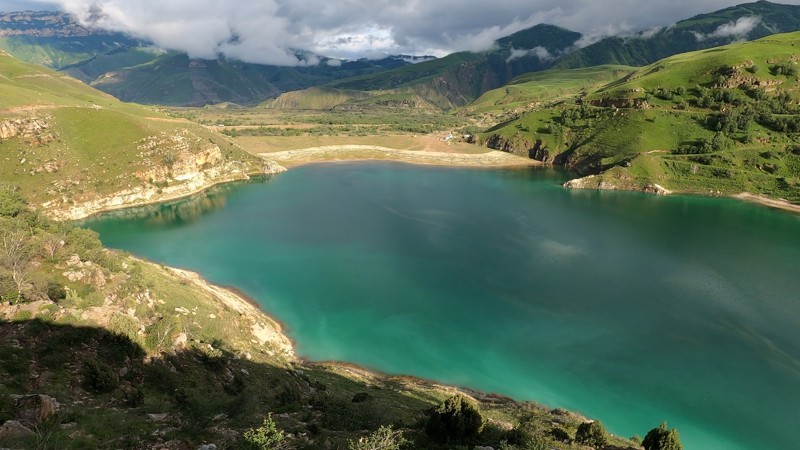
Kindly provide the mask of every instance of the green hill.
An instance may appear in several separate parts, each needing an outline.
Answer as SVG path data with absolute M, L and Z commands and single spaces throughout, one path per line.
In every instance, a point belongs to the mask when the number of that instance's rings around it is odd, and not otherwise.
M 6 161 L 0 166 L 0 180 L 21 188 L 32 202 L 46 205 L 47 213 L 55 217 L 88 214 L 96 210 L 152 201 L 175 196 L 224 180 L 246 178 L 248 173 L 263 173 L 267 163 L 243 151 L 223 136 L 191 122 L 171 118 L 151 108 L 121 102 L 63 74 L 19 61 L 4 53 L 0 53 L 0 149 Z
M 626 37 L 610 37 L 566 55 L 555 64 L 556 68 L 568 68 L 587 67 L 605 64 L 619 64 L 633 66 L 643 66 L 675 54 L 719 46 L 743 40 L 751 40 L 778 33 L 789 32 L 800 29 L 800 6 L 771 3 L 763 0 L 753 3 L 748 3 L 723 9 L 712 13 L 699 15 L 653 32 L 645 32 Z
M 503 85 L 522 73 L 538 71 L 550 67 L 558 56 L 564 52 L 580 38 L 581 34 L 550 25 L 538 25 L 498 40 L 494 49 L 481 53 L 465 52 L 455 53 L 439 59 L 420 63 L 370 75 L 332 82 L 330 86 L 342 89 L 369 91 L 386 90 L 402 93 L 415 93 L 443 109 L 448 109 L 468 103 L 487 91 Z
M 582 92 L 570 98 L 532 107 L 479 135 L 479 139 L 490 147 L 527 155 L 533 158 L 564 165 L 590 177 L 571 183 L 572 187 L 640 189 L 651 191 L 667 190 L 725 195 L 749 192 L 800 203 L 800 152 L 798 142 L 800 127 L 797 50 L 800 45 L 800 33 L 789 33 L 707 50 L 677 55 L 657 62 L 598 89 Z M 540 74 L 528 91 L 535 91 L 535 86 L 556 83 L 565 76 L 562 71 Z

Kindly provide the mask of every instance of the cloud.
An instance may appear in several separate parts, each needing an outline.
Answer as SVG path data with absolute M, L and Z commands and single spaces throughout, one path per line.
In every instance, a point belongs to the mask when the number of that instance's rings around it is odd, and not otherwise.
M 699 33 L 695 32 L 693 33 L 698 42 L 701 42 L 710 39 L 732 37 L 745 37 L 761 22 L 761 18 L 757 16 L 751 16 L 747 17 L 742 17 L 734 22 L 730 22 L 719 26 L 714 32 L 707 34 Z
M 556 58 L 545 48 L 541 46 L 538 46 L 528 50 L 515 49 L 511 48 L 511 54 L 506 60 L 507 63 L 520 58 L 528 56 L 536 56 L 540 61 L 545 62 L 551 61 Z
M 667 25 L 696 14 L 710 12 L 738 3 L 742 0 L 673 0 L 668 2 L 631 0 L 497 0 L 490 2 L 470 2 L 466 0 L 349 0 L 338 2 L 323 0 L 0 0 L 0 6 L 33 9 L 52 8 L 53 4 L 85 21 L 110 30 L 126 32 L 164 48 L 184 51 L 197 58 L 215 58 L 219 55 L 258 63 L 306 66 L 314 61 L 295 56 L 297 48 L 340 59 L 351 59 L 366 56 L 382 57 L 389 54 L 428 55 L 442 56 L 451 52 L 465 50 L 478 51 L 490 48 L 496 39 L 540 23 L 554 24 L 583 33 L 582 46 L 604 36 L 635 32 Z M 714 33 L 741 33 L 749 24 L 737 22 Z M 800 0 L 785 0 L 781 3 L 799 4 Z

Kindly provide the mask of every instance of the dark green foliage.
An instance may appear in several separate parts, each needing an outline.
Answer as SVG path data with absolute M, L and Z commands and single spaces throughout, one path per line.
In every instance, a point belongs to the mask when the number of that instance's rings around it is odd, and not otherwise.
M 600 421 L 595 421 L 591 422 L 584 422 L 579 425 L 576 433 L 575 440 L 579 443 L 591 446 L 597 448 L 607 445 L 608 441 L 606 429 Z
M 144 404 L 145 396 L 144 392 L 140 388 L 128 386 L 128 387 L 123 388 L 123 399 L 126 405 L 130 407 L 136 407 L 140 406 Z
M 484 424 L 484 419 L 476 403 L 465 396 L 459 394 L 447 399 L 435 409 L 429 418 L 426 425 L 426 431 L 429 436 L 443 442 L 462 442 L 475 437 L 482 431 Z
M 371 396 L 367 393 L 363 392 L 359 392 L 352 397 L 351 401 L 354 403 L 362 403 L 367 401 L 371 399 Z
M 57 302 L 66 298 L 66 290 L 64 286 L 56 281 L 51 280 L 47 282 L 46 294 L 51 301 Z
M 792 63 L 787 61 L 774 64 L 770 68 L 770 73 L 775 76 L 797 77 L 797 67 Z
M 91 358 L 84 363 L 84 386 L 91 390 L 100 393 L 105 393 L 116 389 L 119 384 L 119 379 L 114 369 L 107 364 L 97 359 Z
M 683 450 L 683 448 L 677 429 L 668 429 L 666 423 L 662 423 L 659 427 L 650 430 L 642 441 L 642 445 L 645 450 Z
M 27 209 L 27 203 L 19 190 L 13 187 L 5 185 L 0 185 L 0 216 L 15 217 Z

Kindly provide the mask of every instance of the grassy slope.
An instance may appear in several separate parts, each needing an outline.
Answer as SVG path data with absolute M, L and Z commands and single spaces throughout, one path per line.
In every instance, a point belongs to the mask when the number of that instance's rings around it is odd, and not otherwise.
M 487 113 L 507 112 L 529 107 L 530 103 L 541 102 L 551 102 L 567 98 L 572 98 L 584 91 L 588 91 L 619 79 L 633 72 L 635 68 L 623 66 L 606 65 L 582 69 L 568 70 L 551 70 L 526 74 L 519 76 L 503 87 L 487 92 L 473 102 L 458 111 L 459 115 L 476 116 Z
M 372 75 L 350 78 L 330 83 L 335 88 L 369 91 L 388 90 L 404 94 L 412 93 L 443 109 L 449 109 L 467 104 L 488 90 L 501 86 L 520 74 L 544 69 L 552 65 L 552 60 L 543 60 L 531 54 L 511 59 L 512 49 L 527 50 L 542 46 L 555 56 L 572 45 L 581 35 L 555 26 L 541 24 L 498 40 L 495 48 L 480 53 L 466 52 L 458 52 L 436 60 L 428 61 Z
M 259 161 L 235 147 L 222 136 L 189 122 L 172 119 L 154 109 L 123 103 L 64 75 L 19 61 L 6 55 L 0 55 L 0 121 L 42 119 L 48 127 L 39 133 L 45 138 L 37 142 L 28 142 L 22 137 L 1 140 L 0 145 L 5 161 L 0 167 L 0 179 L 23 188 L 30 200 L 38 203 L 63 197 L 77 201 L 86 201 L 99 194 L 107 194 L 142 185 L 142 181 L 135 176 L 135 172 L 160 164 L 167 154 L 177 150 L 170 137 L 183 135 L 183 151 L 193 153 L 218 144 L 228 159 L 240 159 L 253 166 Z M 145 155 L 142 145 L 149 139 L 156 139 L 156 145 Z M 48 163 L 55 163 L 59 169 L 51 172 L 41 169 Z
M 800 202 L 800 163 L 797 155 L 790 150 L 800 136 L 790 130 L 772 129 L 751 120 L 745 128 L 722 135 L 727 145 L 714 149 L 687 153 L 680 150 L 701 140 L 712 141 L 717 133 L 709 121 L 732 110 L 740 111 L 757 109 L 759 104 L 778 103 L 777 96 L 785 93 L 795 102 L 799 92 L 796 76 L 772 75 L 769 68 L 778 63 L 796 64 L 800 33 L 788 33 L 755 41 L 673 56 L 643 68 L 630 75 L 586 95 L 583 108 L 571 101 L 527 111 L 481 135 L 485 140 L 495 136 L 513 148 L 526 151 L 537 143 L 548 150 L 549 157 L 585 173 L 607 172 L 594 180 L 594 186 L 603 181 L 617 187 L 639 189 L 655 182 L 671 190 L 728 195 L 748 191 Z M 741 99 L 742 105 L 727 103 L 699 104 L 701 92 Z M 721 80 L 719 69 L 732 67 L 736 69 Z M 765 100 L 757 101 L 747 95 L 757 89 Z M 669 99 L 658 98 L 659 89 L 672 92 Z M 785 117 L 790 120 L 798 114 L 795 107 Z M 758 70 L 751 74 L 746 68 L 754 64 Z
M 672 26 L 659 30 L 653 34 L 624 37 L 610 37 L 565 56 L 556 63 L 557 68 L 572 68 L 593 66 L 603 64 L 622 64 L 634 66 L 642 66 L 675 54 L 714 47 L 738 41 L 744 38 L 755 39 L 777 33 L 794 31 L 800 28 L 800 7 L 759 1 L 754 3 L 746 3 L 706 14 L 702 14 L 689 19 L 680 21 Z M 744 17 L 757 17 L 758 21 L 746 36 L 710 36 L 721 26 L 733 23 Z M 698 39 L 695 33 L 708 36 L 704 39 Z

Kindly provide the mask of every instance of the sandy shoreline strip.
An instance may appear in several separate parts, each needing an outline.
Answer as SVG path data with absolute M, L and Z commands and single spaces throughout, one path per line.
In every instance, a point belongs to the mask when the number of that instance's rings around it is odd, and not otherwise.
M 472 167 L 498 167 L 543 165 L 537 161 L 496 150 L 478 153 L 443 152 L 420 150 L 403 150 L 377 146 L 363 145 L 333 145 L 273 152 L 257 153 L 261 157 L 274 160 L 282 165 L 293 166 L 317 162 L 356 161 L 373 160 L 396 161 L 427 165 Z
M 731 196 L 734 198 L 751 203 L 755 203 L 760 205 L 795 213 L 800 215 L 800 204 L 795 204 L 783 199 L 777 199 L 745 192 Z

